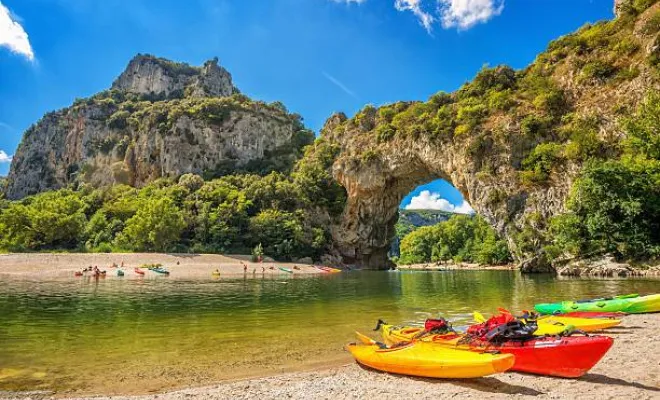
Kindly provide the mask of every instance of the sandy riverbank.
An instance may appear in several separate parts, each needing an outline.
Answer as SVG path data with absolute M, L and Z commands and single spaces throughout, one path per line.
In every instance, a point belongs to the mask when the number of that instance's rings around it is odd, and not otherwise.
M 116 400 L 154 400 L 215 399 L 387 399 L 398 400 L 402 398 L 427 399 L 449 398 L 456 399 L 508 399 L 512 396 L 521 399 L 625 399 L 660 399 L 660 357 L 655 350 L 660 348 L 660 314 L 627 316 L 622 326 L 607 332 L 615 338 L 615 344 L 602 361 L 586 375 L 579 379 L 561 379 L 514 373 L 506 373 L 484 378 L 465 380 L 434 380 L 391 375 L 364 369 L 354 364 L 311 372 L 290 373 L 271 377 L 229 382 L 210 387 L 194 388 L 154 395 L 126 397 L 111 397 Z M 38 399 L 49 398 L 45 394 L 32 394 L 30 398 Z M 26 398 L 22 397 L 9 397 L 6 393 L 4 398 Z
M 250 261 L 251 256 L 203 254 L 111 253 L 26 253 L 24 254 L 0 254 L 0 277 L 14 278 L 47 279 L 73 277 L 74 273 L 90 266 L 97 266 L 102 270 L 107 270 L 107 278 L 117 278 L 116 269 L 110 266 L 114 263 L 119 264 L 124 263 L 125 279 L 142 277 L 135 272 L 134 268 L 146 264 L 162 264 L 164 268 L 170 271 L 170 278 L 178 279 L 201 278 L 208 278 L 213 270 L 219 269 L 221 276 L 244 276 L 244 266 L 247 266 L 247 274 L 283 274 L 279 267 L 289 268 L 297 275 L 306 275 L 324 273 L 314 266 L 298 263 L 284 263 L 268 261 L 261 263 L 254 263 Z M 157 273 L 146 271 L 148 275 Z
M 397 269 L 402 270 L 414 270 L 433 271 L 456 270 L 515 270 L 516 268 L 515 264 L 497 265 L 485 265 L 473 263 L 421 263 L 423 264 L 399 265 L 398 264 Z

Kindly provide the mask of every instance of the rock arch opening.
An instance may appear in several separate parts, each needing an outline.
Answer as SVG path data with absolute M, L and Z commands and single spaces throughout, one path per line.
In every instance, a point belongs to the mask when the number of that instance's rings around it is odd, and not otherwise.
M 448 182 L 442 179 L 438 179 L 429 183 L 419 186 L 405 196 L 400 205 L 398 220 L 395 226 L 395 236 L 392 242 L 389 252 L 390 259 L 395 260 L 401 258 L 401 240 L 416 229 L 425 226 L 432 226 L 448 220 L 455 215 L 475 215 L 474 211 L 458 190 Z
M 347 192 L 347 201 L 341 223 L 334 227 L 333 234 L 336 247 L 345 263 L 356 264 L 368 269 L 388 269 L 394 266 L 388 255 L 395 233 L 395 225 L 398 219 L 400 206 L 404 198 L 420 186 L 442 180 L 453 186 L 469 204 L 480 194 L 479 183 L 464 174 L 468 167 L 458 165 L 461 161 L 460 157 L 454 157 L 449 149 L 423 147 L 423 143 L 419 142 L 405 149 L 401 148 L 366 160 L 347 157 L 338 159 L 333 166 L 334 176 Z M 494 222 L 485 216 L 487 221 Z

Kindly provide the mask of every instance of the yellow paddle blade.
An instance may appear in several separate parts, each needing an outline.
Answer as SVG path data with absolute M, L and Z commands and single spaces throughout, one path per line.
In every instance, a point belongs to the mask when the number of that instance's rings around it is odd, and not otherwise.
M 376 341 L 375 341 L 369 337 L 356 331 L 356 333 L 355 331 L 357 337 L 360 342 L 366 345 L 372 345 L 376 344 Z
M 476 311 L 473 312 L 473 317 L 476 322 L 481 323 L 485 322 L 487 319 L 480 313 Z

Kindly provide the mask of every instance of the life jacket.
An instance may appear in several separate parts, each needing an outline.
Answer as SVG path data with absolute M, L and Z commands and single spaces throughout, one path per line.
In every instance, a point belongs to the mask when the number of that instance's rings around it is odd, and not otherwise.
M 470 326 L 466 332 L 469 337 L 476 339 L 490 342 L 523 341 L 528 340 L 534 337 L 533 332 L 537 330 L 538 326 L 535 319 L 518 319 L 506 310 L 500 310 L 500 314 L 493 316 L 483 323 Z
M 424 330 L 429 333 L 439 334 L 440 333 L 446 333 L 452 330 L 450 325 L 445 318 L 440 318 L 438 319 L 426 319 L 424 326 Z

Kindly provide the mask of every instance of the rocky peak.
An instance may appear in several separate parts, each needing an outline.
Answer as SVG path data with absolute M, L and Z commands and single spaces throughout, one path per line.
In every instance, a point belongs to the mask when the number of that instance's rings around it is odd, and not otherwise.
M 620 16 L 623 10 L 623 9 L 627 3 L 630 3 L 630 0 L 614 0 L 614 13 L 616 17 Z
M 218 59 L 215 58 L 204 63 L 203 67 L 196 67 L 183 63 L 179 63 L 149 55 L 138 54 L 129 63 L 126 69 L 115 81 L 112 85 L 112 89 L 132 92 L 164 99 L 173 98 L 180 98 L 185 96 L 196 97 L 225 97 L 237 92 L 233 85 L 231 74 L 226 70 L 218 65 Z

